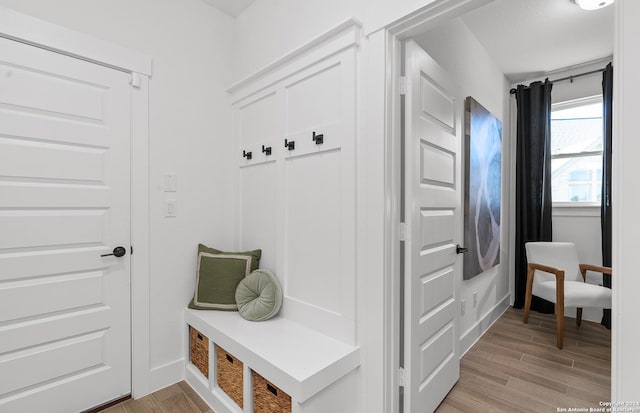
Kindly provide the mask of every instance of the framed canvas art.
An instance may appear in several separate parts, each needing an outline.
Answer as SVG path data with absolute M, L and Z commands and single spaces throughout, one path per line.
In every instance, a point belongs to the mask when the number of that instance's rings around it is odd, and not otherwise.
M 463 270 L 463 279 L 468 280 L 498 264 L 500 259 L 501 180 L 502 122 L 471 97 L 467 97 L 465 101 L 465 182 L 464 215 L 464 245 L 468 248 L 468 252 L 465 256 Z

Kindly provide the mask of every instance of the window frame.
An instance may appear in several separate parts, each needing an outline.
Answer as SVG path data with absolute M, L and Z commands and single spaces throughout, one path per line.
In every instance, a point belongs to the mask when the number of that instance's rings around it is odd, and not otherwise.
M 603 95 L 600 94 L 551 104 L 551 112 L 559 110 L 569 109 L 595 103 L 603 103 Z M 601 202 L 585 201 L 579 201 L 557 202 L 552 201 L 552 208 L 592 208 L 601 206 Z M 558 159 L 574 158 L 594 156 L 604 156 L 603 150 L 596 151 L 589 151 L 568 153 L 564 153 L 555 155 L 551 154 L 551 160 Z

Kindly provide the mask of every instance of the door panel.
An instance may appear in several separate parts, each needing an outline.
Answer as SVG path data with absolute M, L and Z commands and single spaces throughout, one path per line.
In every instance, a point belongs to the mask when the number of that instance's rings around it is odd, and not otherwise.
M 83 410 L 131 393 L 130 320 L 130 257 L 102 256 L 120 245 L 130 249 L 130 88 L 127 74 L 10 40 L 0 38 L 0 412 L 71 412 Z
M 0 289 L 0 301 L 3 301 L 6 311 L 0 314 L 0 322 L 5 322 L 30 317 L 45 315 L 52 313 L 101 303 L 103 294 L 102 283 L 103 272 L 99 271 L 69 275 L 48 277 L 41 282 L 23 281 L 5 284 L 4 288 Z
M 30 386 L 35 382 L 40 383 L 58 379 L 64 376 L 96 366 L 100 366 L 103 362 L 102 354 L 104 331 L 64 340 L 60 340 L 52 344 L 46 344 L 23 351 L 2 363 L 3 370 L 15 372 L 10 377 L 4 375 L 0 382 L 0 393 L 7 394 Z
M 105 211 L 52 210 L 15 210 L 13 211 L 0 211 L 0 226 L 5 232 L 0 241 L 0 248 L 7 249 L 38 247 L 49 247 L 63 245 L 99 243 L 103 238 L 103 223 Z
M 407 88 L 405 99 L 405 216 L 408 236 L 405 244 L 405 368 L 408 372 L 409 383 L 405 389 L 404 410 L 413 413 L 434 411 L 459 377 L 458 339 L 455 286 L 460 274 L 456 251 L 460 219 L 460 170 L 459 159 L 461 136 L 462 102 L 457 87 L 443 70 L 414 42 L 410 41 L 405 44 Z

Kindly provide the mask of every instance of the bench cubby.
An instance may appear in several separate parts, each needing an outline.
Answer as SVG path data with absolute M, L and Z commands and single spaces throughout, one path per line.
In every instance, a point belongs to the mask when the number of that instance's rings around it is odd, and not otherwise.
M 291 413 L 340 412 L 349 413 L 356 411 L 358 378 L 360 361 L 360 348 L 337 340 L 296 322 L 280 317 L 262 322 L 251 322 L 243 319 L 235 312 L 209 311 L 185 309 L 185 321 L 190 330 L 194 329 L 209 340 L 209 374 L 206 378 L 194 364 L 188 362 L 185 369 L 185 379 L 204 400 L 218 413 L 261 413 L 260 406 L 254 410 L 254 376 L 259 375 L 261 381 L 257 384 L 270 392 L 271 396 L 266 393 L 266 401 L 280 403 L 285 394 L 291 398 Z M 224 362 L 227 354 L 242 362 L 243 398 L 240 404 L 220 387 L 222 370 L 216 354 L 224 355 Z M 260 395 L 258 402 L 264 405 L 265 399 Z M 267 384 L 276 391 L 268 388 Z
M 189 328 L 189 360 L 207 379 L 209 376 L 209 341 L 207 337 L 191 326 Z
M 243 362 L 221 347 L 216 345 L 215 349 L 216 355 L 216 370 L 217 384 L 239 407 L 243 408 L 243 393 L 244 379 L 243 381 L 244 371 Z

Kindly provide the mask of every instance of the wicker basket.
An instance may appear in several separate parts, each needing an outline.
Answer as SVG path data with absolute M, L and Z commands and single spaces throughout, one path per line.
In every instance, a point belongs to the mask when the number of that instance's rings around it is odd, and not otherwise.
M 217 378 L 218 386 L 239 406 L 243 409 L 243 363 L 235 357 L 219 346 L 216 346 L 217 372 Z
M 254 413 L 291 413 L 292 409 L 291 397 L 257 373 L 252 371 L 253 382 L 254 408 Z
M 191 363 L 199 369 L 207 379 L 209 376 L 209 341 L 207 337 L 194 328 L 190 326 L 190 357 Z

